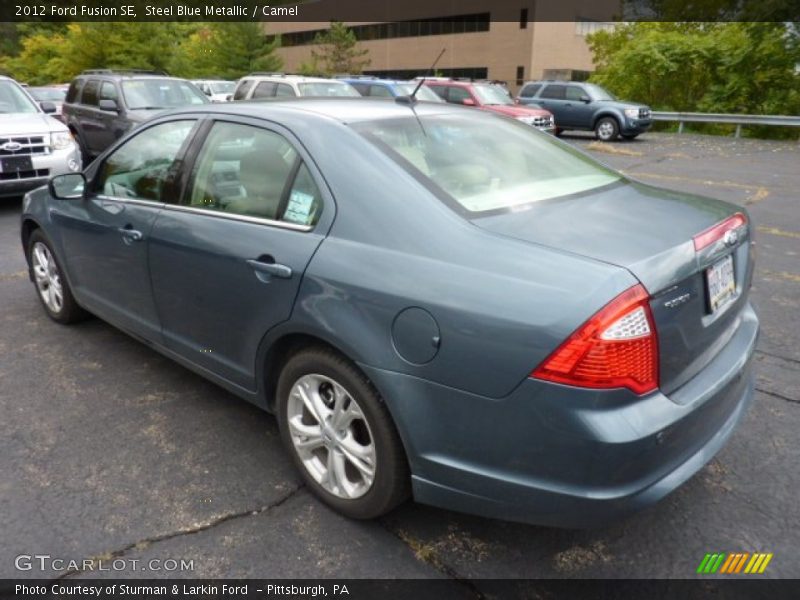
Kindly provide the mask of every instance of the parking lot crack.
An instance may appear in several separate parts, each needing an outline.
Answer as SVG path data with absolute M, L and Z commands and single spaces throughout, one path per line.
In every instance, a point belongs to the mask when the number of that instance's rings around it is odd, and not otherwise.
M 480 600 L 484 600 L 486 597 L 476 586 L 470 579 L 459 573 L 456 569 L 444 562 L 434 545 L 421 542 L 402 529 L 395 529 L 383 520 L 380 520 L 381 525 L 392 535 L 399 540 L 412 551 L 416 559 L 429 565 L 446 577 L 465 588 L 472 596 Z
M 791 403 L 800 404 L 800 400 L 792 398 L 776 392 L 770 391 L 756 386 L 755 390 L 771 397 L 783 400 Z
M 759 354 L 784 361 L 800 365 L 800 360 L 775 354 L 761 350 L 756 350 L 756 353 Z
M 243 518 L 260 515 L 279 507 L 296 495 L 305 486 L 301 484 L 294 487 L 288 492 L 276 500 L 253 509 L 227 513 L 198 524 L 171 532 L 142 539 L 117 549 L 84 559 L 80 564 L 92 564 L 101 560 L 110 561 L 124 556 L 132 550 L 141 550 L 155 544 L 183 536 L 191 535 L 207 531 L 224 523 Z M 54 579 L 56 581 L 70 577 L 92 569 L 69 569 Z

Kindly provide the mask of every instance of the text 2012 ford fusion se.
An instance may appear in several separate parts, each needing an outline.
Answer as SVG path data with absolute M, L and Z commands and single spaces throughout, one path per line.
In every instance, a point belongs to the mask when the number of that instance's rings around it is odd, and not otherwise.
M 404 100 L 311 99 L 263 104 L 204 105 L 176 111 L 146 123 L 102 154 L 83 174 L 63 175 L 25 197 L 21 237 L 38 294 L 49 317 L 68 324 L 90 311 L 239 396 L 277 414 L 284 442 L 306 483 L 321 499 L 350 517 L 369 518 L 385 513 L 410 495 L 420 502 L 506 519 L 574 527 L 600 524 L 657 501 L 689 478 L 724 445 L 754 395 L 750 365 L 759 325 L 748 298 L 753 266 L 750 225 L 745 211 L 728 203 L 650 187 L 629 180 L 552 137 L 513 120 L 445 104 Z

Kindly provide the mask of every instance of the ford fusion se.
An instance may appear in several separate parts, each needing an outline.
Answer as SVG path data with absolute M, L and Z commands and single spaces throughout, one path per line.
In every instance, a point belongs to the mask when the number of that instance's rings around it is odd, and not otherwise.
M 659 500 L 697 472 L 725 444 L 753 398 L 752 358 L 759 324 L 748 298 L 753 268 L 752 231 L 746 211 L 726 202 L 650 187 L 627 179 L 564 143 L 515 120 L 444 104 L 402 100 L 311 99 L 261 104 L 204 105 L 177 110 L 147 122 L 108 149 L 82 173 L 59 176 L 24 198 L 21 233 L 31 277 L 46 313 L 58 323 L 73 323 L 91 312 L 239 396 L 277 415 L 284 444 L 310 490 L 341 513 L 356 518 L 377 517 L 407 499 L 482 515 L 534 523 L 576 527 L 601 524 Z

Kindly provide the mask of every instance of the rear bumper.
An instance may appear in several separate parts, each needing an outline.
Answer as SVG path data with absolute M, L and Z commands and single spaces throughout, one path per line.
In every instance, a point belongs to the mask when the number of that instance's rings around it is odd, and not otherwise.
M 385 397 L 405 444 L 412 470 L 414 497 L 420 502 L 501 519 L 565 527 L 587 527 L 603 525 L 658 501 L 692 476 L 722 448 L 754 397 L 750 365 L 758 334 L 758 319 L 749 305 L 743 311 L 736 335 L 703 371 L 668 397 L 658 392 L 639 398 L 624 390 L 595 391 L 572 388 L 528 379 L 506 398 L 496 399 L 481 397 L 405 375 L 363 367 Z

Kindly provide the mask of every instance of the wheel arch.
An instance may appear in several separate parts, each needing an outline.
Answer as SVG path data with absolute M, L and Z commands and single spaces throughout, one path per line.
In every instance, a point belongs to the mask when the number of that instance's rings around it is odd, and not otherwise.
M 23 221 L 22 220 L 20 235 L 26 262 L 29 268 L 29 276 L 33 281 L 32 274 L 30 271 L 30 262 L 28 254 L 28 248 L 31 236 L 36 229 L 41 229 L 41 225 L 36 220 L 31 217 L 25 217 Z
M 607 117 L 611 117 L 615 119 L 617 123 L 618 128 L 621 129 L 623 122 L 621 118 L 621 115 L 614 111 L 607 109 L 601 112 L 600 112 L 594 116 L 592 123 L 592 130 L 595 130 L 600 119 Z
M 311 347 L 321 347 L 333 351 L 351 363 L 377 392 L 388 411 L 394 426 L 400 438 L 407 459 L 411 465 L 407 434 L 395 414 L 390 402 L 386 401 L 387 396 L 376 383 L 361 367 L 353 349 L 347 349 L 317 331 L 293 329 L 267 335 L 260 348 L 257 374 L 259 385 L 259 404 L 270 413 L 276 414 L 276 391 L 281 370 L 288 360 L 295 354 L 303 349 Z

